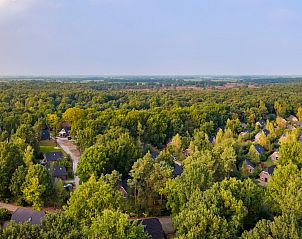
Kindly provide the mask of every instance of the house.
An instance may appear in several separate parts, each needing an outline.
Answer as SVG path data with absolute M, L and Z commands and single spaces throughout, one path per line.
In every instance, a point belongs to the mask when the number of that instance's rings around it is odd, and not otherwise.
M 191 150 L 189 149 L 185 149 L 183 152 L 184 157 L 186 157 L 190 156 L 191 152 Z
M 257 144 L 256 143 L 255 148 L 259 155 L 263 155 L 265 153 L 265 149 L 259 144 Z
M 277 151 L 275 151 L 271 156 L 272 161 L 274 161 L 278 160 L 279 156 L 279 152 Z
M 69 131 L 70 133 L 71 128 L 66 126 L 67 127 L 63 127 L 59 133 L 59 137 L 68 137 L 69 135 Z
M 302 121 L 299 121 L 295 122 L 295 125 L 298 127 L 302 127 Z
M 152 239 L 165 239 L 167 238 L 164 232 L 161 224 L 158 218 L 146 218 L 144 219 L 139 220 L 136 222 L 141 223 L 145 226 L 144 230 L 150 235 Z
M 287 142 L 286 141 L 287 137 L 286 134 L 283 134 L 279 139 L 279 143 Z
M 23 223 L 28 222 L 32 224 L 38 224 L 43 220 L 45 216 L 45 212 L 43 211 L 38 211 L 25 208 L 18 208 L 12 215 L 11 220 L 12 220 L 19 224 Z
M 50 140 L 50 134 L 48 129 L 43 129 L 41 132 L 41 137 L 40 135 L 41 140 Z
M 215 143 L 216 137 L 215 136 L 211 136 L 209 139 L 210 143 Z
M 54 162 L 60 159 L 64 158 L 64 156 L 62 152 L 46 152 L 48 153 L 44 153 L 44 159 L 42 161 L 43 165 L 44 164 L 51 162 Z
M 298 118 L 293 115 L 291 115 L 286 119 L 289 121 L 294 122 L 292 123 L 298 122 Z
M 298 140 L 299 143 L 302 144 L 302 134 L 300 134 Z
M 60 178 L 62 180 L 67 180 L 67 171 L 65 166 L 58 166 L 54 165 L 52 169 L 52 175 L 51 175 L 53 179 L 56 178 Z M 49 172 L 51 171 L 51 168 L 52 167 L 48 166 L 46 167 Z
M 243 137 L 247 134 L 252 133 L 252 130 L 248 129 L 245 129 L 244 131 L 240 133 L 240 136 Z
M 129 176 L 126 177 L 126 178 L 119 183 L 119 187 L 121 192 L 122 192 L 124 198 L 127 198 L 129 191 L 128 180 L 133 178 Z
M 249 173 L 253 173 L 256 167 L 249 159 L 245 158 L 243 162 L 247 163 L 246 164 L 246 168 L 245 168 Z
M 174 175 L 177 176 L 181 175 L 183 171 L 183 168 L 181 163 L 177 161 L 174 161 Z
M 262 132 L 266 135 L 264 136 L 268 136 L 270 134 L 269 130 L 265 129 L 262 130 L 255 135 L 255 142 L 258 142 L 259 141 L 262 134 Z
M 268 182 L 276 167 L 276 165 L 272 165 L 274 166 L 271 166 L 265 169 L 259 174 L 259 178 L 261 182 L 266 183 Z
M 263 120 L 259 120 L 261 121 L 256 122 L 256 126 L 259 126 L 263 128 L 265 125 L 265 121 Z
M 294 127 L 296 126 L 291 125 L 286 125 L 286 129 L 291 130 L 297 129 Z

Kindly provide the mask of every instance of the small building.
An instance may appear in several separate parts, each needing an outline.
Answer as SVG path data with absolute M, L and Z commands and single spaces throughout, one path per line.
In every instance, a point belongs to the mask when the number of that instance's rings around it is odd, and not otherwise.
M 295 122 L 295 125 L 298 127 L 302 127 L 302 121 L 299 121 Z
M 174 161 L 174 175 L 177 176 L 181 175 L 183 171 L 183 168 L 181 163 L 177 161 Z
M 240 133 L 240 136 L 243 137 L 248 134 L 252 133 L 252 130 L 248 129 L 246 129 Z
M 289 121 L 294 122 L 292 123 L 298 122 L 298 118 L 296 116 L 292 115 L 291 115 L 286 119 Z
M 183 153 L 184 157 L 186 157 L 190 156 L 191 152 L 191 150 L 190 149 L 186 149 L 182 151 L 184 152 Z
M 15 221 L 16 223 L 21 224 L 27 222 L 33 224 L 38 224 L 43 220 L 45 216 L 45 212 L 43 211 L 38 211 L 25 208 L 18 208 L 12 215 L 11 220 Z
M 278 160 L 279 156 L 279 152 L 277 151 L 275 151 L 271 156 L 272 161 L 274 161 Z
M 211 136 L 209 139 L 209 142 L 213 144 L 214 142 L 215 144 L 216 137 L 215 136 Z
M 261 121 L 257 121 L 256 124 L 258 126 L 263 128 L 265 125 L 265 121 L 263 120 L 259 120 Z
M 145 226 L 144 230 L 151 236 L 151 239 L 165 239 L 167 238 L 164 232 L 161 224 L 158 218 L 146 218 L 144 219 L 138 220 L 138 223 L 143 223 L 141 224 Z
M 59 137 L 65 137 L 65 138 L 71 135 L 69 133 L 71 129 L 72 128 L 65 126 L 67 127 L 63 127 L 59 133 Z
M 48 129 L 43 129 L 41 132 L 41 137 L 40 135 L 41 140 L 50 140 L 50 134 Z
M 272 165 L 274 166 L 271 166 L 265 169 L 259 174 L 259 178 L 261 182 L 266 183 L 268 182 L 276 167 L 276 165 Z
M 258 155 L 263 155 L 265 153 L 265 149 L 259 144 L 256 144 L 255 147 L 256 151 L 260 154 Z
M 246 164 L 246 166 L 245 171 L 246 169 L 248 173 L 253 173 L 256 167 L 249 159 L 245 158 L 243 162 L 247 163 Z
M 46 152 L 48 153 L 44 153 L 44 160 L 43 158 L 42 163 L 47 164 L 45 163 L 54 162 L 60 159 L 64 158 L 64 156 L 62 152 Z
M 268 136 L 270 134 L 269 130 L 265 129 L 262 130 L 255 135 L 255 142 L 258 142 L 259 141 L 262 134 L 263 133 L 266 135 L 264 136 Z
M 67 171 L 65 166 L 58 166 L 54 165 L 52 169 L 52 175 L 51 175 L 53 179 L 56 178 L 58 178 L 62 180 L 67 180 Z M 46 167 L 49 172 L 51 171 L 51 166 L 48 166 Z
M 122 193 L 124 198 L 127 198 L 129 191 L 128 180 L 133 178 L 129 176 L 128 176 L 123 180 L 121 181 L 119 185 L 120 189 L 120 190 Z
M 288 124 L 287 126 L 286 124 L 286 129 L 291 130 L 297 129 L 296 128 L 296 127 L 292 125 Z

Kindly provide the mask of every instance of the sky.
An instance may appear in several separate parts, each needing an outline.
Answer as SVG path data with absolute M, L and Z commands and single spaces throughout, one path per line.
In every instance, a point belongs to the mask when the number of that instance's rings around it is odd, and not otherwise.
M 302 0 L 296 0 L 108 0 L 0 0 L 0 75 L 250 75 L 302 75 Z

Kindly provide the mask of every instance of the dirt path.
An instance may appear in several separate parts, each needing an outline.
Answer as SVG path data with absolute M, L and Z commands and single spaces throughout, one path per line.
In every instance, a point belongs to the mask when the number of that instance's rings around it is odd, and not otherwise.
M 15 212 L 18 208 L 27 208 L 33 210 L 32 207 L 26 207 L 18 206 L 14 204 L 12 204 L 4 203 L 0 202 L 0 208 L 4 208 L 11 212 Z M 49 207 L 45 207 L 47 208 L 43 208 L 42 210 L 49 213 L 55 212 L 57 209 Z
M 57 137 L 56 139 L 57 143 L 71 158 L 73 162 L 73 170 L 74 174 L 76 173 L 77 165 L 79 162 L 79 160 L 81 155 L 76 145 L 73 141 L 69 140 L 66 138 L 61 138 Z M 76 188 L 79 186 L 79 180 L 78 176 L 75 175 L 74 181 Z

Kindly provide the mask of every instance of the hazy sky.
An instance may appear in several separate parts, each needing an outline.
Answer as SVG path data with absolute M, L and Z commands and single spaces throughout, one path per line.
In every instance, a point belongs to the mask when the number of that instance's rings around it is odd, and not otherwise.
M 302 74 L 302 0 L 296 0 L 109 0 L 0 0 L 0 75 L 15 74 L 74 74 L 174 74 Z

